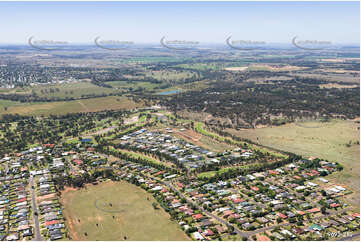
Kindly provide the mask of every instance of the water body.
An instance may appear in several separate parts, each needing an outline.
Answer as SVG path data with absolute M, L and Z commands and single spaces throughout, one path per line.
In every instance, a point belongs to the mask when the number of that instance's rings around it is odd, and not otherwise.
M 169 90 L 171 91 L 166 91 L 158 93 L 160 95 L 165 95 L 176 94 L 182 91 L 180 90 Z

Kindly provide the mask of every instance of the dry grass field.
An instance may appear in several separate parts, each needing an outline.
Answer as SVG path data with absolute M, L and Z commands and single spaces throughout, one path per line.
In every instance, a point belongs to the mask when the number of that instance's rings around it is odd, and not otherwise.
M 176 222 L 170 220 L 169 216 L 162 208 L 154 209 L 152 203 L 156 201 L 151 195 L 142 189 L 123 181 L 119 182 L 106 181 L 97 185 L 89 185 L 85 188 L 78 190 L 68 190 L 62 194 L 62 203 L 64 207 L 64 213 L 72 240 L 106 240 L 104 241 L 135 240 L 190 240 L 184 232 L 180 228 Z
M 107 110 L 132 109 L 143 106 L 141 102 L 137 104 L 130 100 L 124 97 L 108 96 L 110 97 L 105 97 L 85 99 L 70 101 L 51 102 L 37 103 L 24 103 L 8 101 L 0 101 L 0 114 L 9 114 L 34 115 L 40 115 L 61 114 L 81 112 L 94 112 L 103 110 Z

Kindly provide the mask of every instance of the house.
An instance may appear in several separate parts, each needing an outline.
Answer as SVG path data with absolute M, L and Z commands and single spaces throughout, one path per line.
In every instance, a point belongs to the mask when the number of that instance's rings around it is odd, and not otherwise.
M 327 182 L 329 181 L 323 178 L 319 178 L 317 179 L 325 183 L 329 183 Z
M 309 228 L 314 231 L 322 231 L 323 229 L 320 225 L 316 224 L 312 224 Z
M 204 240 L 204 238 L 199 232 L 195 232 L 193 233 L 192 234 L 193 238 L 196 240 Z
M 257 218 L 257 221 L 262 224 L 265 224 L 269 222 L 270 221 L 263 217 L 259 217 L 261 218 Z
M 226 229 L 222 226 L 218 224 L 218 225 L 215 226 L 215 228 L 218 232 L 219 233 L 221 234 L 226 232 L 228 230 Z
M 19 240 L 19 236 L 18 233 L 15 233 L 8 235 L 6 238 L 7 241 L 18 241 Z
M 316 213 L 322 211 L 318 208 L 313 208 L 306 211 L 309 213 Z
M 57 224 L 60 222 L 57 220 L 53 220 L 51 221 L 47 221 L 45 222 L 45 226 L 54 225 L 52 224 Z
M 200 220 L 204 217 L 203 216 L 202 214 L 195 214 L 191 216 L 196 220 Z
M 332 208 L 336 208 L 340 206 L 341 205 L 337 203 L 334 203 L 330 204 L 331 209 Z
M 295 235 L 290 232 L 290 231 L 286 229 L 282 229 L 280 232 L 282 234 L 289 237 L 293 238 L 297 237 Z
M 298 186 L 294 189 L 298 192 L 302 191 L 307 188 L 304 186 Z
M 277 215 L 283 219 L 287 219 L 289 217 L 286 215 L 281 213 L 277 213 L 279 214 Z
M 300 235 L 304 233 L 305 233 L 304 229 L 303 229 L 299 227 L 294 227 L 296 228 L 292 228 L 292 232 L 296 233 L 294 234 L 299 234 Z
M 275 232 L 271 234 L 277 239 L 280 240 L 284 240 L 285 239 L 282 235 L 277 232 Z
M 325 229 L 329 227 L 330 227 L 330 223 L 324 222 L 319 225 L 324 229 Z
M 24 237 L 28 236 L 32 236 L 33 234 L 32 230 L 33 229 L 29 228 L 23 231 L 23 235 Z
M 75 159 L 74 162 L 78 165 L 82 165 L 83 163 L 83 161 L 79 159 Z
M 238 204 L 244 201 L 245 200 L 238 198 L 234 198 L 236 199 L 232 199 L 233 203 Z
M 242 224 L 242 228 L 245 230 L 249 230 L 253 225 L 247 222 L 247 223 Z
M 203 234 L 205 236 L 213 236 L 214 234 L 214 232 L 212 230 L 208 229 L 207 228 Z
M 259 191 L 259 188 L 255 186 L 253 186 L 252 185 L 251 190 L 255 191 Z
M 207 227 L 212 225 L 213 223 L 211 220 L 207 219 L 205 220 L 203 220 L 203 221 L 199 223 L 201 227 Z
M 271 240 L 268 236 L 259 234 L 257 234 L 256 237 L 257 241 L 271 241 Z
M 235 213 L 231 210 L 227 210 L 223 212 L 223 216 L 226 217 L 227 217 L 232 214 Z

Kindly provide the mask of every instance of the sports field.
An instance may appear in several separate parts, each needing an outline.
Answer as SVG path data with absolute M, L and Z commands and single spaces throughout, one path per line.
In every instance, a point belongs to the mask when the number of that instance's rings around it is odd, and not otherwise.
M 62 198 L 62 203 L 64 207 L 64 212 L 72 240 L 164 240 L 190 240 L 184 232 L 180 228 L 176 222 L 170 220 L 170 216 L 161 208 L 155 210 L 151 204 L 157 201 L 147 192 L 136 186 L 123 181 L 119 182 L 113 182 L 109 181 L 94 185 L 90 185 L 80 190 L 69 190 L 63 193 Z

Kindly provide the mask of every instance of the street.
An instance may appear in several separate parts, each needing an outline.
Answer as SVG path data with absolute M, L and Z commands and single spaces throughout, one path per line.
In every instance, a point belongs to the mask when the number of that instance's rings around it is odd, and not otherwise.
M 31 191 L 32 201 L 32 206 L 34 222 L 35 230 L 35 236 L 34 240 L 37 241 L 41 241 L 43 240 L 41 236 L 38 215 L 34 215 L 37 214 L 38 214 L 38 212 L 36 204 L 36 200 L 35 189 L 33 189 L 34 184 L 33 177 L 34 176 L 30 176 L 29 182 Z

